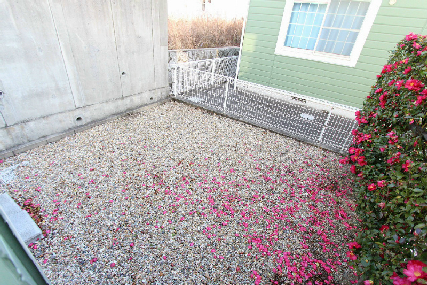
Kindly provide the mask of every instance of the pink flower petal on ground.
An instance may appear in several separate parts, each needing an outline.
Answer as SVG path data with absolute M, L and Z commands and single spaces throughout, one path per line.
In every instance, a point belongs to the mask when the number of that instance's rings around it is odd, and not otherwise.
M 116 264 L 115 263 L 111 263 L 110 266 L 111 268 L 115 267 Z

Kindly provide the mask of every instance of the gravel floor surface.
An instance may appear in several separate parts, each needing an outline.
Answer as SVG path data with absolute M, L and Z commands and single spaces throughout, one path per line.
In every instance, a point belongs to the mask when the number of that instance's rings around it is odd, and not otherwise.
M 348 171 L 338 164 L 338 155 L 265 130 L 177 102 L 169 102 L 137 114 L 121 118 L 8 159 L 0 164 L 0 171 L 13 171 L 6 181 L 0 182 L 0 192 L 7 192 L 31 212 L 43 230 L 45 237 L 30 247 L 52 284 L 320 284 L 348 284 L 351 274 L 345 261 L 349 243 L 354 237 L 357 224 Z

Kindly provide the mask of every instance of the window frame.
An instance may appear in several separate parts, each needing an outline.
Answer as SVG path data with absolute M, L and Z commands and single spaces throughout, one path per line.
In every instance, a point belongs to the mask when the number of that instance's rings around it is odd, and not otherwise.
M 355 0 L 362 2 L 370 2 L 368 10 L 352 50 L 350 56 L 347 56 L 312 50 L 308 50 L 284 46 L 290 22 L 291 14 L 295 3 L 329 4 L 328 5 L 326 12 L 328 11 L 330 0 L 286 0 L 286 4 L 284 10 L 279 34 L 275 50 L 275 54 L 278 55 L 286 56 L 322 62 L 332 64 L 353 67 L 356 65 L 375 19 L 383 0 Z

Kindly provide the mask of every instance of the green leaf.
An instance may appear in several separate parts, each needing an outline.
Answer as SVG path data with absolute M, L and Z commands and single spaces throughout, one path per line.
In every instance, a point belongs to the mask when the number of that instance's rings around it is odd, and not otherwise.
M 427 225 L 424 223 L 420 224 L 419 223 L 416 227 L 415 225 L 415 229 L 423 228 Z

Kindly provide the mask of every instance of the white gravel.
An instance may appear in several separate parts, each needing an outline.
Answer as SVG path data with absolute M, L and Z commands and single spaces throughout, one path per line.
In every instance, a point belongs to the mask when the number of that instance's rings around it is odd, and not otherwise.
M 138 114 L 121 118 L 5 160 L 0 166 L 0 171 L 7 171 L 14 167 L 12 179 L 0 183 L 0 192 L 7 192 L 21 203 L 32 197 L 33 204 L 40 204 L 44 238 L 30 248 L 52 284 L 307 284 L 323 284 L 329 274 L 334 284 L 347 284 L 346 243 L 351 242 L 356 230 L 356 220 L 347 169 L 341 167 L 336 154 L 294 140 L 277 134 L 177 102 L 169 102 Z M 284 274 L 278 273 L 278 265 Z

